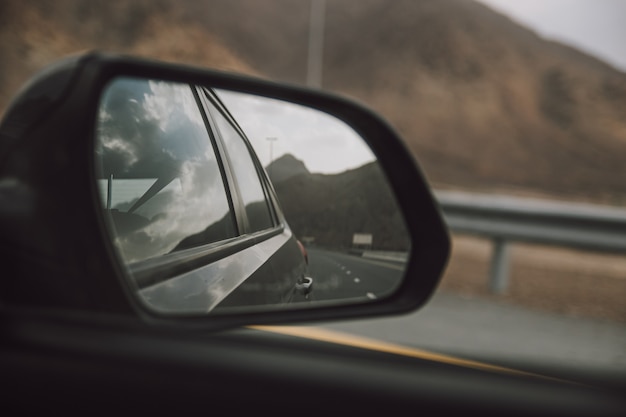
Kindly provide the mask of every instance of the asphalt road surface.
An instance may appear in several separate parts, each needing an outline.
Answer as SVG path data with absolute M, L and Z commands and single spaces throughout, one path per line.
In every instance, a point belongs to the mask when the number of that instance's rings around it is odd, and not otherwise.
M 366 298 L 375 299 L 391 292 L 397 287 L 403 277 L 404 265 L 400 262 L 370 259 L 363 258 L 353 255 L 312 248 L 308 248 L 309 262 L 309 275 L 314 279 L 312 299 L 317 301 L 339 299 L 361 299 Z
M 626 383 L 626 325 L 621 323 L 552 314 L 477 298 L 467 298 L 452 293 L 438 292 L 422 309 L 410 314 L 383 318 L 317 323 L 315 326 L 437 353 L 530 371 L 536 366 L 549 367 L 562 371 L 592 371 L 602 377 L 618 378 Z
M 626 325 L 615 321 L 583 318 L 532 310 L 527 308 L 477 297 L 469 297 L 439 290 L 423 308 L 413 313 L 383 318 L 333 321 L 310 324 L 315 326 L 437 353 L 532 371 L 534 366 L 550 366 L 560 370 L 577 369 L 612 375 L 620 379 L 626 378 Z M 314 293 L 317 300 L 350 297 L 373 298 L 392 289 L 403 275 L 403 267 L 401 263 L 364 259 L 350 255 L 309 248 L 310 274 L 314 279 Z

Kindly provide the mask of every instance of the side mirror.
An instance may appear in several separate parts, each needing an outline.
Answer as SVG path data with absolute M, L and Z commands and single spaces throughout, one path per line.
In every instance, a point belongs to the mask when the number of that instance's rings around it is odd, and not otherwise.
M 449 236 L 438 207 L 419 168 L 394 131 L 378 116 L 362 106 L 338 96 L 226 73 L 124 57 L 91 53 L 62 62 L 40 74 L 14 101 L 0 127 L 0 223 L 8 232 L 2 238 L 3 262 L 16 272 L 3 303 L 12 306 L 139 315 L 153 321 L 181 321 L 216 326 L 334 319 L 406 312 L 421 306 L 432 294 L 449 256 Z

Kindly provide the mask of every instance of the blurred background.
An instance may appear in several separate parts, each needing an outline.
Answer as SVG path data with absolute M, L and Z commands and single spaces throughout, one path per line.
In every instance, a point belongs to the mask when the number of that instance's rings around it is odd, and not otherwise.
M 65 55 L 95 49 L 202 66 L 326 90 L 348 96 L 379 112 L 397 129 L 436 190 L 536 198 L 553 201 L 598 204 L 622 208 L 626 206 L 626 73 L 615 62 L 611 64 L 566 44 L 549 39 L 496 8 L 471 0 L 261 0 L 127 0 L 105 1 L 58 0 L 3 0 L 0 4 L 0 115 L 25 81 L 44 66 Z M 485 299 L 568 316 L 626 323 L 626 262 L 624 256 L 518 243 L 511 248 L 509 284 L 505 292 L 493 293 L 487 284 L 493 246 L 489 240 L 454 233 L 453 254 L 440 290 L 470 299 Z

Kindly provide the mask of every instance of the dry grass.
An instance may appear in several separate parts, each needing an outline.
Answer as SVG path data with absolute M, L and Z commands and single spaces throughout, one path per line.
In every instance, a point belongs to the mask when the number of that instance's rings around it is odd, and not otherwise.
M 521 244 L 513 244 L 511 248 L 511 259 L 509 283 L 506 293 L 497 295 L 490 292 L 488 280 L 491 252 L 491 245 L 489 241 L 472 237 L 454 236 L 452 257 L 440 288 L 469 296 L 477 296 L 528 307 L 534 309 L 575 316 L 609 320 L 626 323 L 626 256 L 594 253 L 568 249 Z

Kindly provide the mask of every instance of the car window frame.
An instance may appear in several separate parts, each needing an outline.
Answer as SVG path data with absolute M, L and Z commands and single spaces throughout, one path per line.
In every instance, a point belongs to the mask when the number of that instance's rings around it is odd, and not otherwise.
M 212 115 L 203 100 L 209 99 L 201 92 L 210 90 L 186 82 L 190 88 L 194 97 L 196 105 L 203 119 L 204 125 L 214 150 L 229 207 L 229 211 L 233 218 L 236 235 L 230 238 L 193 247 L 150 258 L 131 264 L 127 265 L 133 283 L 140 290 L 176 277 L 220 260 L 267 240 L 283 232 L 285 228 L 284 219 L 275 205 L 277 201 L 271 192 L 271 185 L 260 165 L 258 158 L 247 137 L 230 113 L 216 95 L 212 92 L 212 102 L 241 137 L 251 157 L 262 188 L 264 199 L 267 206 L 272 224 L 270 228 L 256 232 L 250 233 L 247 227 L 246 213 L 228 157 L 225 146 Z
M 205 131 L 216 158 L 228 207 L 228 212 L 232 218 L 235 231 L 235 236 L 189 248 L 179 250 L 132 263 L 126 265 L 135 284 L 140 289 L 159 283 L 186 272 L 193 270 L 227 256 L 233 252 L 232 244 L 240 235 L 236 222 L 236 217 L 230 189 L 225 177 L 223 165 L 218 152 L 216 141 L 205 114 L 198 95 L 194 85 L 190 83 L 181 83 L 188 87 L 193 97 L 197 109 L 203 120 Z
M 239 236 L 250 235 L 263 235 L 270 231 L 274 232 L 281 231 L 285 228 L 285 221 L 283 216 L 278 214 L 282 212 L 277 206 L 277 200 L 270 181 L 258 158 L 257 154 L 248 137 L 216 93 L 208 87 L 198 87 L 204 109 L 209 120 L 220 154 L 220 158 L 226 169 L 226 178 L 230 185 L 231 194 L 238 202 L 234 205 L 238 226 L 241 225 Z M 240 193 L 238 184 L 233 171 L 233 165 L 225 143 L 210 105 L 223 117 L 235 131 L 244 144 L 254 165 L 256 173 L 262 188 L 263 195 L 270 217 L 272 226 L 268 228 L 258 231 L 251 230 L 243 200 Z M 276 235 L 273 233 L 266 238 Z
M 215 153 L 231 214 L 235 223 L 236 237 L 174 252 L 161 256 L 147 259 L 128 266 L 134 283 L 141 290 L 213 263 L 283 233 L 286 227 L 284 215 L 278 206 L 278 201 L 270 181 L 245 133 L 214 91 L 205 87 L 188 84 L 192 91 Z M 253 163 L 263 191 L 263 196 L 271 218 L 272 226 L 264 230 L 253 232 L 249 230 L 246 211 L 239 190 L 225 144 L 213 115 L 205 100 L 209 101 L 235 130 L 245 144 Z

